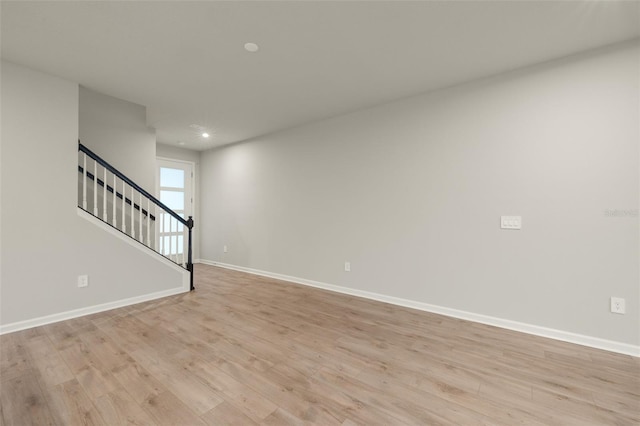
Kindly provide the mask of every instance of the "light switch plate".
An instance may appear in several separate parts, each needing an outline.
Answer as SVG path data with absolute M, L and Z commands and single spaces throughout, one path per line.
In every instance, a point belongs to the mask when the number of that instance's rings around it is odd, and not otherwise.
M 522 217 L 520 216 L 501 216 L 501 229 L 507 229 L 518 230 L 522 228 Z

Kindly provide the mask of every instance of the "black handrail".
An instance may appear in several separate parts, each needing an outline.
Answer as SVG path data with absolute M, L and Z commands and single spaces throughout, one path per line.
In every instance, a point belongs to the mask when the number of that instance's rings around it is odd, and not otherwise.
M 79 150 L 85 153 L 99 164 L 108 170 L 144 196 L 160 207 L 184 225 L 188 227 L 188 221 L 180 216 L 167 206 L 146 191 L 119 171 L 88 148 L 79 142 Z
M 170 208 L 142 188 L 118 170 L 82 144 L 79 139 L 78 144 L 78 149 L 87 155 L 107 170 L 109 171 L 162 209 L 188 228 L 188 256 L 186 268 L 190 273 L 190 291 L 194 290 L 194 271 L 192 257 L 192 230 L 194 223 L 192 215 L 185 219 L 180 216 Z M 79 167 L 79 172 L 90 174 L 81 167 Z M 94 176 L 100 184 L 100 179 Z M 122 199 L 126 201 L 123 193 Z M 148 215 L 152 218 L 155 219 L 152 215 Z M 110 189 L 109 184 L 106 189 Z M 135 206 L 132 199 L 131 203 Z
M 142 214 L 149 217 L 153 221 L 155 221 L 155 216 L 150 214 L 143 208 L 122 194 L 116 190 L 111 186 L 107 184 L 107 191 L 111 193 L 116 193 L 117 198 L 124 199 L 125 203 L 129 205 L 133 205 L 134 209 L 139 210 L 142 208 Z M 86 177 L 93 181 L 96 179 L 92 173 L 88 171 L 85 172 L 82 166 L 78 166 L 79 173 L 85 173 Z M 104 181 L 97 177 L 97 184 L 102 187 L 105 187 Z

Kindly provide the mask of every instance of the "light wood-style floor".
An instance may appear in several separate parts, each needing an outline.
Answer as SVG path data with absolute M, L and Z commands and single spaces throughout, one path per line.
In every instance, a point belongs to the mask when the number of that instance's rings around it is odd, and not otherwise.
M 1 336 L 1 425 L 155 424 L 160 425 L 278 425 L 301 424 L 336 425 L 542 424 L 547 425 L 636 425 L 640 423 L 640 359 L 633 358 L 372 301 L 202 265 L 196 265 L 196 292 Z

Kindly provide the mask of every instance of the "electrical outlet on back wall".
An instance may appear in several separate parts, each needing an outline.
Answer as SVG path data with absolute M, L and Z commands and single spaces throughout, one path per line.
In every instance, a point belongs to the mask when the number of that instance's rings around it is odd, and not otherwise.
M 626 309 L 625 304 L 625 299 L 623 298 L 615 297 L 611 297 L 610 302 L 610 310 L 612 313 L 621 314 L 625 314 Z
M 77 287 L 81 288 L 86 287 L 88 287 L 89 283 L 89 279 L 88 275 L 79 275 L 77 279 Z

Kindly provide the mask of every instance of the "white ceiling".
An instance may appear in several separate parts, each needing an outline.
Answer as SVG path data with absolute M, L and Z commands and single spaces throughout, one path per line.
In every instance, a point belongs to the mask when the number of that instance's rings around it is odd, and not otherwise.
M 640 2 L 514 1 L 267 2 L 163 2 L 143 1 L 113 2 L 1 2 L 2 58 L 75 81 L 94 90 L 148 107 L 148 124 L 156 129 L 159 143 L 175 144 L 182 140 L 187 148 L 200 150 L 241 140 L 369 106 L 509 70 L 640 36 Z M 242 48 L 247 41 L 259 44 L 259 53 L 248 53 Z M 194 124 L 206 128 L 213 137 L 204 140 Z

